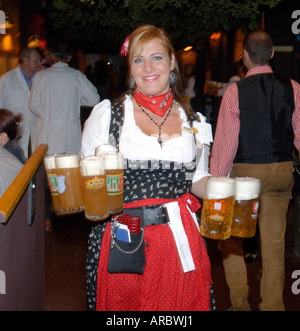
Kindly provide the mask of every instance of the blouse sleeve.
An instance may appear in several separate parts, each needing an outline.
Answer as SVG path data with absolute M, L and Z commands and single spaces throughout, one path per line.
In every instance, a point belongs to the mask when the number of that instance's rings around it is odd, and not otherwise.
M 81 157 L 84 157 L 94 155 L 95 148 L 100 145 L 109 143 L 109 132 L 111 116 L 111 102 L 108 100 L 104 100 L 94 107 L 90 115 L 86 121 L 84 127 L 82 135 L 81 146 Z

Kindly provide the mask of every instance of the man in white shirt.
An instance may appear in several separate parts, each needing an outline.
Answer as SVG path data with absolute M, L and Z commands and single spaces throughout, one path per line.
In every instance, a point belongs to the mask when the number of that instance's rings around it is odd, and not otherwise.
M 80 110 L 80 105 L 93 106 L 98 103 L 100 99 L 95 86 L 91 84 L 85 75 L 78 70 L 71 68 L 68 64 L 72 54 L 62 46 L 59 46 L 53 50 L 54 64 L 49 68 L 41 71 L 35 75 L 32 86 L 28 103 L 28 107 L 36 117 L 36 124 L 32 134 L 32 147 L 33 151 L 42 143 L 48 144 L 48 154 L 63 153 L 72 153 L 79 154 L 80 148 L 81 133 Z
M 21 131 L 22 137 L 19 143 L 24 152 L 25 155 L 28 159 L 29 149 L 29 142 L 30 132 L 33 122 L 34 117 L 27 107 L 29 93 L 32 79 L 34 75 L 39 69 L 41 61 L 41 55 L 35 48 L 26 48 L 21 51 L 19 60 L 20 62 L 19 66 L 3 75 L 0 80 L 0 108 L 10 110 L 16 114 L 19 113 L 23 113 L 23 120 L 21 124 Z

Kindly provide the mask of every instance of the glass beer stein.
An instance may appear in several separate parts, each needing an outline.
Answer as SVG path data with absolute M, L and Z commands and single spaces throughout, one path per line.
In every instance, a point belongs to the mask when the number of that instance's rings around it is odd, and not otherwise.
M 204 236 L 213 239 L 228 239 L 231 234 L 231 228 L 235 198 L 235 180 L 227 177 L 210 177 L 207 182 L 203 203 L 203 206 L 201 218 L 200 233 Z
M 101 153 L 103 156 L 103 153 L 112 152 L 117 152 L 116 146 L 115 148 L 113 145 L 106 144 L 102 144 L 104 145 L 101 145 L 95 148 L 95 156 L 101 156 Z
M 118 152 L 107 152 L 104 157 L 105 159 L 106 176 L 107 188 L 109 204 L 109 211 L 111 215 L 119 213 L 123 210 L 123 203 L 124 181 L 124 168 L 123 157 L 122 153 Z
M 67 154 L 65 155 L 60 155 L 55 157 L 56 171 L 56 177 L 59 196 L 60 206 L 62 214 L 69 214 L 76 213 L 80 212 L 84 210 L 84 206 L 80 175 L 79 164 L 79 158 L 77 154 Z
M 235 177 L 236 185 L 235 204 L 234 208 L 233 219 L 231 230 L 232 236 L 246 238 L 252 237 L 255 235 L 259 208 L 259 197 L 261 188 L 261 184 L 260 180 L 252 177 Z
M 54 210 L 57 215 L 60 215 L 61 213 L 59 198 L 58 188 L 57 184 L 56 175 L 55 155 L 49 155 L 44 158 L 44 163 L 47 176 L 48 183 L 51 194 L 53 205 Z
M 103 220 L 109 216 L 108 203 L 108 199 L 106 181 L 106 175 L 104 159 L 103 157 L 95 156 L 89 156 L 91 157 L 86 157 L 80 160 L 81 181 L 85 208 L 85 217 L 90 220 L 95 221 Z

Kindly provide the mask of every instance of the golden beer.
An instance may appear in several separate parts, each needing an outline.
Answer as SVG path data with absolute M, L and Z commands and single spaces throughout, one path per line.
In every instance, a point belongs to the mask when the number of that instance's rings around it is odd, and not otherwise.
M 107 184 L 107 188 L 109 203 L 109 210 L 110 214 L 115 214 L 120 213 L 123 209 L 123 203 L 124 181 L 124 172 L 123 157 L 121 153 L 117 152 L 106 152 L 105 155 L 106 180 Z
M 201 218 L 200 231 L 201 235 L 213 239 L 225 240 L 229 238 L 231 234 L 231 227 L 233 215 L 233 210 L 235 199 L 235 182 L 232 178 L 222 177 L 210 177 L 207 182 L 205 193 Z
M 234 209 L 232 226 L 231 231 L 232 236 L 245 238 L 249 238 L 254 236 L 256 232 L 257 221 L 259 208 L 259 196 L 261 187 L 261 183 L 259 179 L 254 178 L 250 177 L 235 177 L 236 185 L 235 204 Z
M 78 213 L 84 210 L 83 194 L 82 191 L 80 174 L 79 163 L 79 159 L 77 154 L 66 154 L 68 155 L 56 156 L 55 160 L 56 166 L 56 177 L 58 189 L 61 213 L 66 214 Z
M 109 216 L 108 204 L 108 200 L 105 169 L 104 158 L 95 156 L 83 158 L 80 162 L 81 182 L 83 191 L 83 195 L 85 207 L 85 214 L 86 218 L 93 221 L 97 221 L 105 219 Z
M 56 178 L 56 170 L 55 159 L 55 155 L 49 155 L 44 158 L 44 163 L 47 176 L 48 183 L 51 194 L 53 205 L 54 210 L 57 215 L 61 214 L 61 213 L 58 190 Z

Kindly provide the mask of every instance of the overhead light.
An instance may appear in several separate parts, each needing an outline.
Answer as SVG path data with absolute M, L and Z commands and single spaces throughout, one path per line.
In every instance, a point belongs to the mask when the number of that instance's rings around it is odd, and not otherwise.
M 217 33 L 213 33 L 210 37 L 211 40 L 219 40 L 221 37 L 221 33 L 219 32 L 215 32 Z
M 44 39 L 41 40 L 38 35 L 33 35 L 28 38 L 27 48 L 41 48 L 39 49 L 43 50 L 45 49 L 47 45 L 47 41 Z
M 184 48 L 184 52 L 185 50 L 186 52 L 191 50 L 193 47 L 194 46 L 186 46 L 188 47 Z

